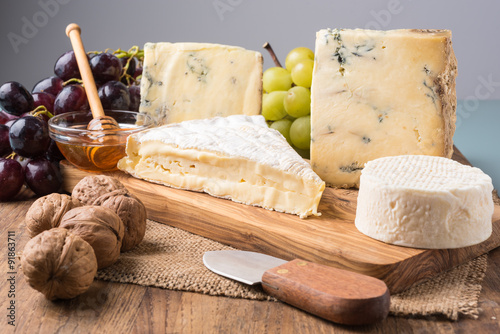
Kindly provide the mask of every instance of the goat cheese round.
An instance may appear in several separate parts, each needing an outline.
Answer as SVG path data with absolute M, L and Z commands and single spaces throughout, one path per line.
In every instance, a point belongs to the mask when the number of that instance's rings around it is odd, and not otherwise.
M 369 237 L 391 244 L 419 248 L 429 248 L 433 249 L 465 247 L 480 243 L 489 238 L 492 232 L 492 218 L 494 207 L 492 196 L 493 187 L 491 178 L 479 169 L 461 164 L 448 158 L 419 155 L 403 155 L 376 159 L 367 163 L 361 174 L 355 223 L 358 230 Z

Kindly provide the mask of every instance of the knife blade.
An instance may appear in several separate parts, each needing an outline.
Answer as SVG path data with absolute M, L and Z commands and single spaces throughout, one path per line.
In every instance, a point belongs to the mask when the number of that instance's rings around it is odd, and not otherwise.
M 299 259 L 288 261 L 263 254 L 254 252 L 234 250 L 208 251 L 203 255 L 203 262 L 208 269 L 220 275 L 248 284 L 253 285 L 261 283 L 264 291 L 270 295 L 284 302 L 327 320 L 346 325 L 363 325 L 376 323 L 386 318 L 389 312 L 390 300 L 389 290 L 384 282 L 373 277 Z

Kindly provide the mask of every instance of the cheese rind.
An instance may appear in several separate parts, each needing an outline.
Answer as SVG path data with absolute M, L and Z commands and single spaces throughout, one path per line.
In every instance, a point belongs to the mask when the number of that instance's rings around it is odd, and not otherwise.
M 457 73 L 456 62 L 451 43 L 451 32 L 446 30 L 396 30 L 386 31 L 325 29 L 317 33 L 314 70 L 311 94 L 311 164 L 320 177 L 329 185 L 339 187 L 358 187 L 360 173 L 365 163 L 379 157 L 409 154 L 417 154 L 448 157 L 452 156 L 456 116 L 455 78 Z
M 270 129 L 262 116 L 233 115 L 228 117 L 219 117 L 203 120 L 196 120 L 166 125 L 141 132 L 128 137 L 126 150 L 127 156 L 119 161 L 118 168 L 136 177 L 176 188 L 204 192 L 213 196 L 230 199 L 236 202 L 299 215 L 301 218 L 318 214 L 317 208 L 320 201 L 325 184 L 313 171 L 308 163 L 297 154 L 278 131 Z
M 492 196 L 493 187 L 491 178 L 479 169 L 461 164 L 450 159 L 439 157 L 416 155 L 407 155 L 376 159 L 367 163 L 361 174 L 361 181 L 359 190 L 355 223 L 358 230 L 368 236 L 384 242 L 403 246 L 434 249 L 466 247 L 483 242 L 492 234 L 492 218 L 494 207 Z
M 144 47 L 144 62 L 141 83 L 141 103 L 138 111 L 151 115 L 158 125 L 181 122 L 187 120 L 207 118 L 237 114 L 256 115 L 261 112 L 262 88 L 262 56 L 259 52 L 247 50 L 242 48 L 217 44 L 199 43 L 146 43 Z

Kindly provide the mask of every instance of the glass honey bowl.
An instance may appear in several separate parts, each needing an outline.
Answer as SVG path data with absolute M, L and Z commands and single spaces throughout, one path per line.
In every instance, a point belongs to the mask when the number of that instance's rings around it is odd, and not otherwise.
M 115 119 L 119 125 L 119 129 L 105 130 L 87 130 L 87 126 L 92 119 L 92 112 L 70 112 L 54 116 L 49 121 L 49 135 L 56 143 L 66 160 L 78 168 L 82 170 L 93 172 L 112 171 L 117 169 L 116 165 L 119 160 L 126 155 L 125 151 L 127 138 L 130 134 L 136 133 L 154 126 L 154 122 L 150 116 L 146 114 L 129 111 L 113 110 L 105 110 L 105 114 Z

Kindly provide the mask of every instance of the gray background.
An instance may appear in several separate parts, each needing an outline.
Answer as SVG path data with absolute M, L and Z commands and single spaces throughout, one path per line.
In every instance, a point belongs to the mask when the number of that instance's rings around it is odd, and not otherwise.
M 458 99 L 469 100 L 471 110 L 477 109 L 477 100 L 500 99 L 500 2 L 495 0 L 458 1 L 400 0 L 355 1 L 255 0 L 142 0 L 1 0 L 0 7 L 0 83 L 12 80 L 19 81 L 29 89 L 39 80 L 52 74 L 54 64 L 58 56 L 72 47 L 64 32 L 66 25 L 74 21 L 82 26 L 84 45 L 88 51 L 120 48 L 127 49 L 134 45 L 142 46 L 146 42 L 172 41 L 210 42 L 241 46 L 250 49 L 262 51 L 265 57 L 265 68 L 273 66 L 272 60 L 261 47 L 265 41 L 269 41 L 283 63 L 287 52 L 297 46 L 306 46 L 313 49 L 316 30 L 327 27 L 392 29 L 399 28 L 445 28 L 453 30 L 453 42 L 459 65 L 459 75 L 457 83 Z M 17 39 L 17 45 L 8 38 Z

